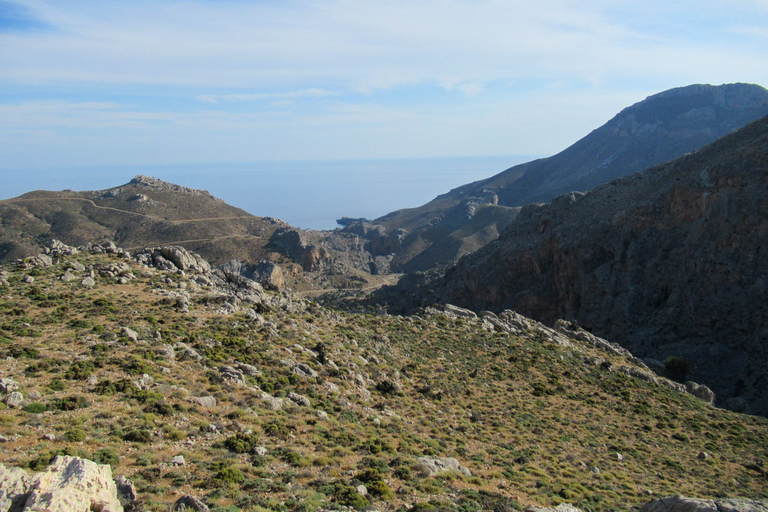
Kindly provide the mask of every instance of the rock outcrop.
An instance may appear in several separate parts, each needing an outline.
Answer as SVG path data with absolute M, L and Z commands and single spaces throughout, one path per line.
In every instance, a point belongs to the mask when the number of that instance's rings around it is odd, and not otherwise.
M 762 500 L 753 500 L 741 498 L 701 499 L 690 498 L 682 496 L 673 496 L 651 501 L 641 508 L 639 512 L 768 512 L 768 501 Z
M 123 512 L 123 507 L 118 499 L 117 488 L 108 465 L 101 465 L 85 459 L 67 456 L 57 456 L 48 468 L 42 473 L 31 475 L 17 468 L 8 468 L 0 464 L 0 510 L 12 510 L 16 512 Z

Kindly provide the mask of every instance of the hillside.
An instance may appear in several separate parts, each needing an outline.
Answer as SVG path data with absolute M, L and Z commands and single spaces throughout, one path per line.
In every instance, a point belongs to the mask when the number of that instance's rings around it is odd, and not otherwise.
M 137 176 L 127 184 L 101 191 L 34 191 L 12 199 L 0 201 L 0 262 L 31 256 L 40 252 L 53 238 L 72 245 L 81 245 L 91 242 L 111 242 L 128 250 L 164 245 L 179 245 L 202 255 L 213 264 L 220 265 L 235 261 L 235 265 L 252 274 L 255 267 L 265 260 L 276 266 L 279 284 L 296 290 L 355 289 L 378 286 L 387 279 L 370 276 L 374 258 L 363 250 L 364 242 L 352 234 L 302 231 L 272 217 L 257 217 L 230 205 L 203 190 L 195 190 L 146 176 Z
M 462 260 L 442 281 L 420 285 L 417 303 L 448 302 L 479 310 L 499 310 L 510 308 L 549 324 L 562 317 L 632 350 L 637 356 L 662 360 L 672 355 L 689 360 L 691 377 L 712 387 L 726 406 L 768 415 L 768 368 L 763 357 L 767 341 L 766 280 L 768 276 L 768 202 L 768 116 L 700 150 L 675 161 L 598 187 L 589 193 L 562 195 L 548 204 L 526 206 L 498 240 Z M 408 301 L 412 291 L 405 287 L 400 298 Z
M 565 322 L 551 329 L 509 311 L 480 317 L 458 308 L 422 311 L 420 316 L 363 315 L 329 310 L 289 294 L 270 292 L 237 274 L 212 269 L 204 260 L 176 247 L 130 255 L 107 244 L 76 252 L 58 243 L 48 254 L 0 267 L 0 389 L 3 403 L 0 463 L 40 470 L 57 454 L 79 455 L 112 465 L 115 473 L 132 479 L 140 497 L 131 510 L 165 511 L 182 494 L 196 495 L 216 511 L 283 511 L 374 507 L 379 510 L 509 511 L 538 504 L 572 503 L 591 511 L 632 509 L 657 496 L 682 493 L 700 497 L 768 497 L 764 468 L 768 454 L 768 421 L 717 409 L 652 373 L 625 351 Z M 711 400 L 706 389 L 690 383 L 688 390 Z
M 719 86 L 695 85 L 673 89 L 654 95 L 623 110 L 607 123 L 556 155 L 515 166 L 489 178 L 459 187 L 420 207 L 396 211 L 374 220 L 372 224 L 382 226 L 382 231 L 398 242 L 394 249 L 392 265 L 394 270 L 411 272 L 429 269 L 437 264 L 451 263 L 472 250 L 472 245 L 465 248 L 452 241 L 470 235 L 488 242 L 494 239 L 515 216 L 519 207 L 533 203 L 546 202 L 561 194 L 573 191 L 588 191 L 598 185 L 683 156 L 768 114 L 768 91 L 758 85 L 728 84 Z M 473 212 L 480 204 L 488 209 L 483 220 L 474 219 Z

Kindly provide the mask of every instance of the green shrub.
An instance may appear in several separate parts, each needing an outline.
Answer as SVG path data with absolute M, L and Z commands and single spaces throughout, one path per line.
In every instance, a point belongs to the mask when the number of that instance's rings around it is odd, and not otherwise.
M 90 403 L 85 397 L 78 395 L 71 396 L 59 399 L 55 399 L 51 401 L 51 406 L 55 409 L 65 411 L 69 411 L 89 407 Z
M 104 448 L 95 453 L 92 459 L 96 462 L 100 464 L 108 464 L 114 468 L 119 464 L 119 457 L 116 452 L 112 449 L 108 448 Z
M 250 453 L 257 444 L 258 442 L 258 437 L 254 433 L 249 434 L 239 433 L 224 440 L 224 447 L 230 451 L 236 453 Z
M 229 466 L 231 467 L 225 467 L 221 469 L 214 475 L 213 480 L 218 484 L 238 484 L 244 481 L 245 477 L 241 470 L 237 468 Z
M 123 437 L 124 441 L 135 442 L 146 443 L 151 440 L 151 434 L 148 430 L 144 429 L 133 429 L 126 433 Z
M 86 434 L 82 427 L 75 427 L 63 434 L 63 439 L 67 441 L 74 442 L 83 442 L 86 438 Z
M 86 380 L 92 373 L 95 368 L 94 362 L 88 361 L 77 361 L 72 363 L 64 374 L 64 377 L 70 380 Z
M 39 414 L 47 411 L 48 407 L 46 404 L 38 402 L 34 402 L 25 406 L 23 409 L 26 412 L 34 414 Z

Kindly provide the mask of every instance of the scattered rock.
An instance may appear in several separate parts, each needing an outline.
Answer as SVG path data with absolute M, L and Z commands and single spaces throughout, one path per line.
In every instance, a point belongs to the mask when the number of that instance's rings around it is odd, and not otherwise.
M 311 406 L 311 400 L 306 396 L 291 392 L 287 396 L 289 399 L 298 405 L 302 406 L 307 407 Z
M 121 474 L 114 479 L 116 487 L 118 500 L 125 507 L 137 500 L 137 496 L 133 482 Z
M 209 512 L 209 508 L 203 502 L 198 499 L 194 497 L 189 495 L 185 495 L 178 499 L 173 505 L 172 510 L 177 511 L 186 511 L 205 512 Z
M 87 289 L 93 288 L 94 285 L 95 287 L 95 281 L 93 277 L 87 276 L 89 277 L 87 277 L 81 281 L 81 285 L 85 288 L 89 288 Z
M 175 455 L 171 460 L 171 465 L 176 466 L 184 466 L 186 462 L 185 463 L 185 459 L 183 455 Z
M 5 394 L 10 393 L 19 389 L 19 383 L 11 378 L 2 378 L 0 381 L 0 392 Z

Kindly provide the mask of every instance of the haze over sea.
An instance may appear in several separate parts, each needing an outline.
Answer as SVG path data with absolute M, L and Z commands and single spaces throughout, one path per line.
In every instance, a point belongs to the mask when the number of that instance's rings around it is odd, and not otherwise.
M 535 156 L 511 156 L 319 161 L 301 161 L 82 168 L 22 170 L 6 170 L 0 199 L 8 199 L 33 190 L 101 190 L 125 184 L 139 173 L 187 187 L 207 190 L 215 196 L 254 215 L 276 217 L 302 229 L 332 229 L 338 226 L 335 221 L 343 216 L 375 218 L 398 209 L 416 207 L 458 186 L 492 176 L 514 165 L 532 160 Z

